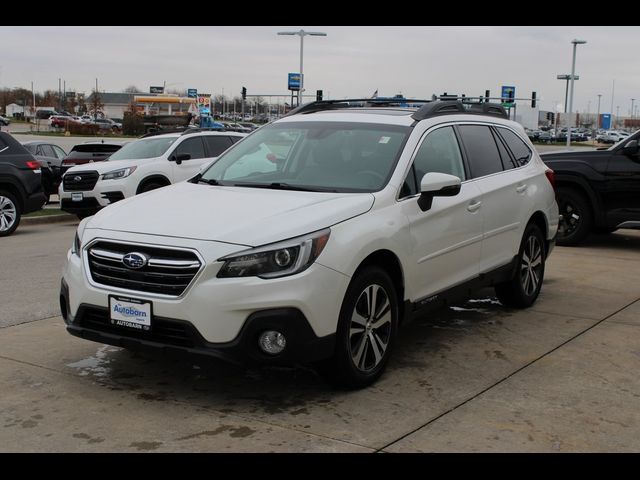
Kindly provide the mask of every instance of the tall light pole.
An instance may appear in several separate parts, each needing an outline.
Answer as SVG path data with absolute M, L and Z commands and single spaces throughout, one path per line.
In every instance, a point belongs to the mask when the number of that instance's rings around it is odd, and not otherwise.
M 569 109 L 569 115 L 567 129 L 567 147 L 570 148 L 571 134 L 571 127 L 573 122 L 572 118 L 573 99 L 574 89 L 575 71 L 576 49 L 578 44 L 584 44 L 588 43 L 584 40 L 573 39 L 571 43 L 573 44 L 573 57 L 572 62 L 570 94 Z
M 632 98 L 631 101 L 632 101 L 631 106 L 631 119 L 633 119 L 634 115 L 634 104 L 635 98 Z
M 300 87 L 298 93 L 298 105 L 302 104 L 301 103 L 302 97 L 304 90 L 303 62 L 303 51 L 304 37 L 308 35 L 313 36 L 327 36 L 327 34 L 323 32 L 307 32 L 302 29 L 299 31 L 295 32 L 278 32 L 278 35 L 296 35 L 300 36 Z
M 602 95 L 603 94 L 598 94 L 598 103 L 597 120 L 596 125 L 597 125 L 596 129 L 599 129 L 600 127 L 600 103 Z

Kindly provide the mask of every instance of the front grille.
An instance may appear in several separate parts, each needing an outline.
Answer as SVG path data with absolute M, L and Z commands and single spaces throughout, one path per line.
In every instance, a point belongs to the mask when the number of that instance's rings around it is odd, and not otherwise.
M 198 335 L 193 326 L 185 322 L 166 319 L 155 317 L 152 319 L 151 330 L 147 331 L 136 330 L 112 324 L 109 317 L 109 313 L 107 309 L 95 308 L 85 308 L 79 313 L 77 322 L 81 326 L 92 330 L 162 343 L 171 345 L 194 348 L 198 345 Z
M 64 191 L 92 191 L 99 178 L 98 171 L 83 171 L 64 175 L 63 180 L 63 185 Z
M 173 296 L 178 296 L 182 294 L 200 269 L 201 264 L 197 256 L 191 251 L 139 245 L 122 244 L 114 242 L 99 241 L 91 246 L 87 251 L 89 268 L 93 281 L 102 285 L 116 287 L 135 291 Z M 147 260 L 146 265 L 141 268 L 134 269 L 126 266 L 122 259 L 132 252 L 142 254 Z

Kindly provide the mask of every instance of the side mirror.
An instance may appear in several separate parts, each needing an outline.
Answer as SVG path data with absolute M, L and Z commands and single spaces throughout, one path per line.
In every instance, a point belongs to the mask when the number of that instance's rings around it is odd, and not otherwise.
M 461 186 L 461 179 L 456 176 L 448 174 L 431 172 L 424 175 L 421 181 L 420 189 L 421 194 L 418 200 L 418 204 L 422 211 L 426 211 L 431 208 L 434 196 L 455 196 L 460 192 Z
M 188 160 L 192 157 L 190 156 L 192 155 L 184 153 L 186 154 L 182 154 L 172 155 L 169 157 L 169 161 L 175 161 L 177 165 L 180 165 L 183 161 Z
M 632 140 L 628 142 L 627 142 L 622 149 L 622 153 L 629 156 L 633 155 L 637 155 L 640 149 L 637 140 Z

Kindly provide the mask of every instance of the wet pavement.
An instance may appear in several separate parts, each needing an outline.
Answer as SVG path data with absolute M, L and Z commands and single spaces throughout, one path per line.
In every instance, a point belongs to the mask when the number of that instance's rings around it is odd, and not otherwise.
M 530 452 L 637 451 L 640 447 L 640 383 L 636 372 L 640 369 L 640 286 L 637 273 L 640 263 L 640 232 L 626 230 L 592 238 L 584 248 L 556 248 L 549 260 L 541 297 L 531 310 L 518 311 L 502 307 L 489 288 L 476 293 L 472 299 L 413 322 L 400 330 L 398 344 L 386 373 L 374 386 L 358 391 L 336 390 L 310 369 L 299 367 L 246 369 L 211 360 L 198 363 L 141 354 L 72 337 L 66 333 L 62 319 L 54 313 L 58 295 L 43 286 L 33 302 L 21 295 L 1 291 L 3 303 L 21 322 L 0 316 L 0 439 L 0 451 L 233 452 L 519 451 Z M 31 258 L 45 243 L 55 261 L 38 271 L 39 282 L 57 284 L 64 254 L 73 239 L 74 226 L 61 224 L 55 234 L 39 226 L 25 227 L 23 236 L 3 239 L 3 253 L 0 259 L 0 284 L 26 285 L 33 274 L 31 264 L 19 269 L 15 258 Z M 31 315 L 32 305 L 42 305 L 40 313 Z

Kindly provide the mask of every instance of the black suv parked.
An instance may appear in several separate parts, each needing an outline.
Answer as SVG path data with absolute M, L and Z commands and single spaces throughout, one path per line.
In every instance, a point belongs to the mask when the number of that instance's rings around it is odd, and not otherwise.
M 18 226 L 22 214 L 38 210 L 45 204 L 45 196 L 42 189 L 41 176 L 41 165 L 22 145 L 9 134 L 5 132 L 0 132 L 0 237 L 10 235 Z
M 558 204 L 562 218 L 557 238 L 557 245 L 575 245 L 583 241 L 590 232 L 609 233 L 619 228 L 640 228 L 640 151 L 638 143 L 640 139 L 640 130 L 627 139 L 609 148 L 583 152 L 577 151 L 540 154 L 543 161 L 554 170 Z

